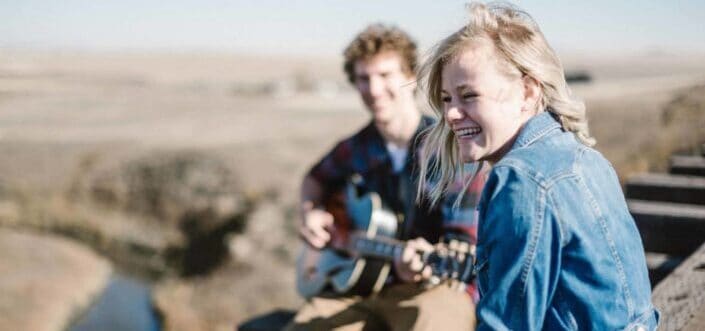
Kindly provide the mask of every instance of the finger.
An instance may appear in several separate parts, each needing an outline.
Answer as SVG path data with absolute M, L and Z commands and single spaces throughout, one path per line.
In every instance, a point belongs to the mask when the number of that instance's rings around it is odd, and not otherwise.
M 416 240 L 418 240 L 419 247 L 423 249 L 424 250 L 433 250 L 433 245 L 423 238 L 421 237 L 420 237 Z
M 314 248 L 318 249 L 322 249 L 325 245 L 325 242 L 318 238 L 312 237 L 309 238 L 309 242 Z
M 424 251 L 422 252 L 430 251 L 434 249 L 434 246 L 432 245 L 422 237 L 417 238 L 409 241 L 408 244 L 414 248 L 414 250 L 419 251 Z
M 325 246 L 325 242 L 319 238 L 315 236 L 306 228 L 302 228 L 299 233 L 303 240 L 314 248 L 319 249 L 323 248 Z
M 330 239 L 330 235 L 326 229 L 326 225 L 329 221 L 324 213 L 320 211 L 312 211 L 307 217 L 304 227 L 306 227 L 310 234 L 321 239 L 326 241 Z
M 424 265 L 424 263 L 422 262 L 420 257 L 416 254 L 415 253 L 411 260 L 409 264 L 409 268 L 414 272 L 419 272 L 423 269 Z
M 315 227 L 310 227 L 308 228 L 311 234 L 319 240 L 325 243 L 329 241 L 331 237 L 330 234 L 327 229 L 326 229 L 322 227 L 318 227 L 314 226 Z
M 323 223 L 324 224 L 328 224 L 333 222 L 334 218 L 332 214 L 324 210 L 316 209 L 310 211 L 308 215 L 309 217 L 310 218 L 315 219 L 319 222 Z
M 332 226 L 334 223 L 334 219 L 333 215 L 327 212 L 323 211 L 322 212 L 322 217 L 321 217 L 323 225 L 326 226 Z
M 417 255 L 416 253 L 416 249 L 414 248 L 412 243 L 412 245 L 408 245 L 404 247 L 404 249 L 402 253 L 401 261 L 405 264 L 409 264 L 411 263 L 413 258 Z
M 420 274 L 421 278 L 424 279 L 430 279 L 430 278 L 432 275 L 432 271 L 430 267 L 428 266 L 424 266 Z

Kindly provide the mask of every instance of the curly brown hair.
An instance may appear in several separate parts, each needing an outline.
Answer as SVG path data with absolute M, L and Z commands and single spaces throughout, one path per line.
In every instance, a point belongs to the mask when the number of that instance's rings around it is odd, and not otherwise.
M 399 55 L 402 62 L 402 70 L 406 73 L 411 75 L 415 74 L 417 65 L 417 48 L 416 43 L 407 33 L 395 26 L 387 26 L 380 23 L 376 23 L 368 26 L 361 32 L 357 35 L 344 51 L 344 70 L 350 83 L 354 83 L 355 77 L 354 67 L 356 61 L 369 59 L 381 53 L 389 51 L 395 52 Z

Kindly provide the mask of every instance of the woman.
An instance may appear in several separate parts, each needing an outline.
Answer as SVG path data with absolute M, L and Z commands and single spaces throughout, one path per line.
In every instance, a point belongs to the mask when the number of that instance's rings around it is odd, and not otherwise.
M 442 119 L 430 130 L 423 155 L 429 156 L 421 170 L 422 177 L 440 185 L 429 187 L 422 181 L 418 194 L 429 194 L 433 201 L 439 201 L 463 163 L 481 161 L 492 165 L 479 207 L 479 227 L 476 268 L 481 297 L 477 307 L 478 330 L 578 330 L 654 330 L 659 316 L 650 301 L 650 287 L 641 240 L 630 215 L 613 168 L 592 146 L 595 142 L 589 135 L 584 104 L 572 98 L 566 83 L 562 66 L 536 24 L 527 13 L 507 5 L 470 4 L 471 19 L 467 25 L 441 42 L 425 66 L 430 104 Z

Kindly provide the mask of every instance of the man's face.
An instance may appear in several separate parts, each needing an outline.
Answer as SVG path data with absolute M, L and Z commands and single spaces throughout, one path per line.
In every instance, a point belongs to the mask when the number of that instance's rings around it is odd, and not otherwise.
M 396 114 L 398 109 L 406 104 L 414 102 L 414 96 L 413 92 L 416 86 L 414 75 L 404 71 L 401 58 L 394 52 L 384 52 L 365 60 L 359 60 L 355 63 L 354 70 L 354 84 L 361 96 L 364 103 L 373 116 L 375 122 L 382 123 L 390 121 Z

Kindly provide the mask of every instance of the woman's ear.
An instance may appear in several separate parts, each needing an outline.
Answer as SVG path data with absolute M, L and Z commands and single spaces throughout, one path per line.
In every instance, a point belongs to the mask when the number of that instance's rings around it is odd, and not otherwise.
M 535 79 L 529 75 L 524 74 L 522 78 L 524 89 L 524 103 L 522 109 L 526 111 L 530 111 L 535 113 L 541 111 L 538 109 L 539 102 L 541 95 L 541 87 L 539 82 Z

